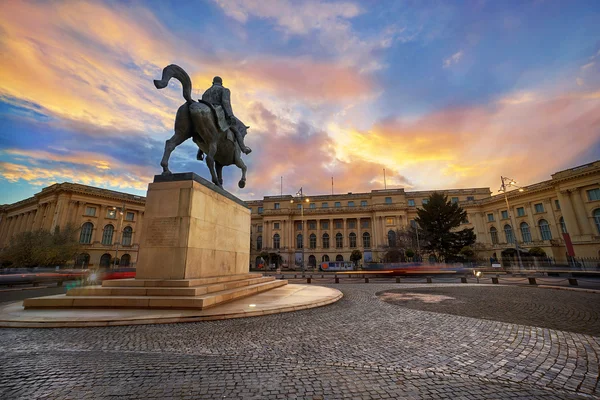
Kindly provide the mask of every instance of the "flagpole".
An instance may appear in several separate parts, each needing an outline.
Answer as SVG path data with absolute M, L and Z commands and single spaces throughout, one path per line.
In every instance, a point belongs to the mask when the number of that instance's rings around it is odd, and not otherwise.
M 384 177 L 384 189 L 387 189 L 386 180 L 386 172 L 384 167 L 383 171 Z

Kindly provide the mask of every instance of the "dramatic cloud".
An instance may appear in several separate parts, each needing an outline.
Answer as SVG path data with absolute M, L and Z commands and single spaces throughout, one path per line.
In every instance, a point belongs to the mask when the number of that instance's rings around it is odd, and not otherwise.
M 551 32 L 535 18 L 537 8 L 499 15 L 488 12 L 484 3 L 473 9 L 451 4 L 424 6 L 392 2 L 215 0 L 179 6 L 150 3 L 90 2 L 39 2 L 17 1 L 0 3 L 0 12 L 10 17 L 0 20 L 0 193 L 10 193 L 10 184 L 41 186 L 66 180 L 142 194 L 153 175 L 162 172 L 159 164 L 165 140 L 172 135 L 176 109 L 183 103 L 180 84 L 173 80 L 165 90 L 157 91 L 151 83 L 170 62 L 180 64 L 192 77 L 194 98 L 200 97 L 215 75 L 220 75 L 231 90 L 234 113 L 251 127 L 245 142 L 255 150 L 245 159 L 249 168 L 247 189 L 236 189 L 240 171 L 234 167 L 225 168 L 225 188 L 245 199 L 279 193 L 282 175 L 285 193 L 294 193 L 301 185 L 310 194 L 330 193 L 332 176 L 338 193 L 382 188 L 384 167 L 388 186 L 421 189 L 484 186 L 495 186 L 499 174 L 511 175 L 523 183 L 547 179 L 552 172 L 587 162 L 600 142 L 600 51 L 590 38 L 600 31 L 581 18 L 584 35 L 553 25 Z M 169 162 L 173 171 L 193 171 L 208 177 L 206 166 L 195 160 L 196 146 L 188 141 L 174 151 Z M 581 45 L 573 54 L 560 54 L 553 48 L 537 49 L 528 38 L 538 35 Z M 498 41 L 493 26 L 506 26 L 508 20 L 511 32 Z M 512 14 L 531 22 L 526 25 L 509 21 Z M 538 50 L 539 57 L 518 57 Z M 560 63 L 547 63 L 560 57 Z
M 377 125 L 367 132 L 350 132 L 349 141 L 339 148 L 337 153 L 351 153 L 361 148 L 360 156 L 371 162 L 379 161 L 400 171 L 405 171 L 410 180 L 420 187 L 439 188 L 474 186 L 489 186 L 500 173 L 518 177 L 521 182 L 533 183 L 537 180 L 549 179 L 550 173 L 578 163 L 578 156 L 598 141 L 600 130 L 600 97 L 597 92 L 577 92 L 579 93 L 526 95 L 519 93 L 506 97 L 515 101 L 499 101 L 497 106 L 488 106 L 461 108 L 451 108 L 430 113 L 414 121 L 390 120 Z

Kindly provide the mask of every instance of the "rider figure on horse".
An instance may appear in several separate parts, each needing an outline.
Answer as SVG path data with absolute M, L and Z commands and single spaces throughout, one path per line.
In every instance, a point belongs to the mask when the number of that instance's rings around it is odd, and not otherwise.
M 236 123 L 234 114 L 233 113 L 230 101 L 230 90 L 224 87 L 222 82 L 222 78 L 216 75 L 213 79 L 212 86 L 203 93 L 202 97 L 202 101 L 213 105 L 214 106 L 221 106 L 230 128 L 234 134 L 242 152 L 245 154 L 249 154 L 252 150 L 244 144 L 244 137 L 235 127 Z M 199 148 L 197 157 L 198 161 L 203 159 L 203 152 Z

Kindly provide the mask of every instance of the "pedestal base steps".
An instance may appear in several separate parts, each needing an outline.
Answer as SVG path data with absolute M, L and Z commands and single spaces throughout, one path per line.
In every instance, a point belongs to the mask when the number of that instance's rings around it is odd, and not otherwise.
M 104 281 L 102 286 L 96 286 L 70 289 L 65 295 L 43 297 L 26 299 L 23 303 L 24 309 L 65 308 L 131 308 L 154 309 L 194 309 L 201 310 L 227 302 L 256 294 L 286 285 L 287 280 L 277 280 L 273 277 L 264 277 L 260 274 L 248 274 L 231 275 L 207 278 L 172 280 L 128 279 L 109 281 Z

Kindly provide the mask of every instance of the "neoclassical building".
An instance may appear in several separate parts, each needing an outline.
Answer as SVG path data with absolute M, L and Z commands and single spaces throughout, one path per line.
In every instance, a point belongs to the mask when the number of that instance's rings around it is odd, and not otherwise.
M 290 196 L 270 196 L 260 200 L 246 202 L 252 209 L 252 259 L 257 263 L 262 252 L 279 254 L 286 265 L 300 264 L 304 253 L 305 264 L 314 265 L 326 261 L 350 261 L 350 255 L 355 248 L 361 250 L 364 261 L 377 261 L 383 258 L 397 229 L 413 224 L 419 208 L 433 191 L 406 191 L 402 188 L 359 193 L 307 196 L 309 202 Z M 556 260 L 566 262 L 567 254 L 579 257 L 600 258 L 600 160 L 592 163 L 555 173 L 550 180 L 524 187 L 522 191 L 508 191 L 509 214 L 503 194 L 493 195 L 489 188 L 439 190 L 447 195 L 452 202 L 457 202 L 467 211 L 468 220 L 463 227 L 473 227 L 483 251 L 478 255 L 483 258 L 503 258 L 503 252 L 514 248 L 514 234 L 520 247 L 525 250 L 538 246 Z M 514 229 L 510 216 L 514 219 Z
M 79 228 L 79 238 L 83 250 L 73 262 L 76 267 L 105 266 L 115 265 L 116 257 L 120 266 L 134 266 L 137 260 L 139 237 L 144 216 L 145 198 L 109 190 L 71 183 L 61 183 L 47 187 L 32 197 L 13 204 L 0 206 L 0 249 L 9 245 L 11 237 L 20 232 L 42 229 L 53 231 L 70 223 Z
M 307 266 L 327 261 L 349 261 L 352 250 L 361 249 L 364 261 L 378 261 L 383 257 L 396 230 L 414 223 L 418 211 L 433 191 L 406 191 L 401 188 L 359 193 L 305 196 L 304 200 L 289 195 L 265 197 L 261 200 L 246 201 L 251 210 L 251 259 L 255 264 L 263 252 L 279 254 L 286 265 L 300 264 L 303 256 Z M 468 220 L 463 227 L 473 227 L 482 251 L 480 257 L 500 257 L 514 248 L 514 237 L 523 250 L 538 246 L 556 260 L 567 262 L 567 256 L 600 258 L 600 160 L 592 163 L 555 173 L 547 180 L 508 193 L 509 211 L 503 194 L 492 195 L 490 188 L 452 189 L 439 191 L 445 193 L 452 202 L 458 202 L 467 212 Z M 121 265 L 136 265 L 138 244 L 144 216 L 145 198 L 128 194 L 71 183 L 62 183 L 48 187 L 32 197 L 13 204 L 0 206 L 0 249 L 8 245 L 12 236 L 20 232 L 42 228 L 52 230 L 72 222 L 77 226 L 84 250 L 74 262 L 78 266 L 96 266 L 113 264 L 117 256 Z

